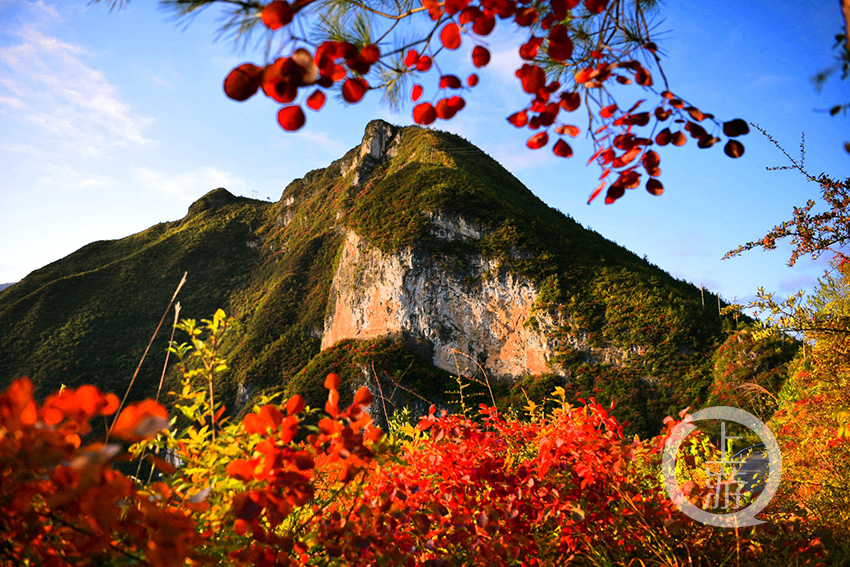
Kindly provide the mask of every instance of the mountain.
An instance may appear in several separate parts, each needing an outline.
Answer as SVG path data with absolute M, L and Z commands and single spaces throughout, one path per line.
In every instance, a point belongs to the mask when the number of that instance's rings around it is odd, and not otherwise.
M 324 375 L 336 370 L 351 391 L 365 383 L 386 393 L 391 404 L 473 405 L 486 401 L 519 408 L 562 385 L 571 396 L 615 400 L 633 431 L 655 433 L 662 417 L 673 408 L 705 401 L 711 378 L 711 358 L 729 324 L 714 310 L 702 308 L 700 289 L 678 280 L 542 202 L 491 157 L 456 135 L 417 127 L 398 128 L 380 120 L 367 125 L 362 144 L 328 166 L 290 183 L 277 204 L 239 198 L 220 187 L 193 204 L 183 220 L 161 224 L 121 240 L 94 243 L 33 273 L 0 294 L 0 386 L 21 375 L 31 375 L 41 395 L 60 386 L 93 383 L 112 391 L 123 392 L 183 272 L 189 277 L 180 294 L 181 317 L 206 318 L 220 306 L 239 322 L 227 346 L 231 370 L 217 387 L 236 409 L 261 390 L 301 391 L 314 406 L 322 401 Z M 169 333 L 162 333 L 154 343 L 130 397 L 139 398 L 155 394 L 164 362 Z M 706 293 L 705 305 L 716 305 L 718 297 Z
M 0 291 L 2 291 L 7 288 L 14 284 L 12 283 L 0 283 Z

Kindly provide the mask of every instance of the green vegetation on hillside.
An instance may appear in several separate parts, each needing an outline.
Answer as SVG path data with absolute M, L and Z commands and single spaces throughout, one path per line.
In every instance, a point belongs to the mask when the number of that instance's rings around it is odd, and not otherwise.
M 632 433 L 655 434 L 667 409 L 705 402 L 712 379 L 712 356 L 730 324 L 711 309 L 702 310 L 699 289 L 680 281 L 543 203 L 494 160 L 458 136 L 417 127 L 391 130 L 394 157 L 377 159 L 355 148 L 334 163 L 290 183 L 276 205 L 235 197 L 221 188 L 194 202 L 184 220 L 161 224 L 121 240 L 95 243 L 34 273 L 0 295 L 0 384 L 28 374 L 42 393 L 64 384 L 94 383 L 119 392 L 128 381 L 181 275 L 188 271 L 188 283 L 179 298 L 184 316 L 195 317 L 223 307 L 238 325 L 225 348 L 235 371 L 219 386 L 224 398 L 235 401 L 240 384 L 248 394 L 302 385 L 309 392 L 331 358 L 353 366 L 388 365 L 388 372 L 399 373 L 412 345 L 346 344 L 319 354 L 328 298 L 346 230 L 354 230 L 370 244 L 389 254 L 409 245 L 447 265 L 466 266 L 474 255 L 499 260 L 499 268 L 528 277 L 541 291 L 528 325 L 538 325 L 542 316 L 566 322 L 550 336 L 560 344 L 552 376 L 516 376 L 520 383 L 547 384 L 554 379 L 574 397 L 594 397 L 603 403 L 616 402 L 615 414 L 629 420 Z M 162 333 L 145 363 L 131 398 L 151 396 L 159 382 L 168 333 Z M 445 373 L 430 374 L 420 362 L 404 378 L 407 385 L 446 402 Z M 459 219 L 480 231 L 481 237 L 446 241 L 432 233 L 431 219 L 435 214 L 452 222 Z M 498 398 L 514 408 L 526 404 L 521 389 L 496 386 Z M 378 121 L 367 126 L 367 134 L 391 127 Z M 352 358 L 363 347 L 372 359 Z M 470 272 L 471 281 L 489 276 Z

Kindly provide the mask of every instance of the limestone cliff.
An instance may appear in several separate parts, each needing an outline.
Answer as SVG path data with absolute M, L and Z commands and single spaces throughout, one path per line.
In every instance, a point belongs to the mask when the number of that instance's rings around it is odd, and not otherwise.
M 473 375 L 483 369 L 490 376 L 504 379 L 552 371 L 549 364 L 553 349 L 544 329 L 526 324 L 532 316 L 538 289 L 530 279 L 500 268 L 499 261 L 476 255 L 467 258 L 463 266 L 454 265 L 425 251 L 407 248 L 393 254 L 386 254 L 368 244 L 353 231 L 348 231 L 339 263 L 333 281 L 321 348 L 326 348 L 345 338 L 366 339 L 382 336 L 398 337 L 424 351 L 434 365 L 447 371 Z

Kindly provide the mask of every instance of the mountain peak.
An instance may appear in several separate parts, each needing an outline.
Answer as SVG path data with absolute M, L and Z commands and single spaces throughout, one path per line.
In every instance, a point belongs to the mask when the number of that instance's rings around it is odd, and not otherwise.
M 227 189 L 220 187 L 209 192 L 193 203 L 189 208 L 187 217 L 192 217 L 204 211 L 217 209 L 231 203 L 236 202 L 239 198 L 228 191 Z

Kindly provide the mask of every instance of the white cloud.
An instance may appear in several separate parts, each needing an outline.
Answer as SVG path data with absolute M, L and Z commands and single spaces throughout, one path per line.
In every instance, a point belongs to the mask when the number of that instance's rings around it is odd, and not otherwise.
M 40 178 L 38 182 L 39 186 L 50 188 L 56 188 L 62 190 L 74 190 L 95 189 L 108 186 L 114 182 L 110 177 L 100 174 L 83 173 L 73 167 L 62 164 L 51 164 L 46 167 L 45 175 Z
M 93 155 L 101 155 L 116 147 L 138 147 L 153 143 L 144 133 L 154 119 L 137 115 L 123 99 L 117 88 L 109 82 L 102 72 L 89 66 L 83 59 L 88 55 L 83 48 L 49 36 L 30 26 L 26 26 L 12 36 L 17 42 L 0 48 L 0 115 L 5 115 L 7 120 L 18 123 L 26 131 L 36 130 L 42 143 L 55 143 L 72 152 Z
M 170 172 L 155 170 L 148 167 L 133 167 L 131 173 L 145 189 L 179 198 L 186 201 L 192 201 L 216 188 L 223 187 L 235 195 L 244 195 L 247 189 L 247 184 L 245 180 L 230 173 L 211 167 L 203 167 L 189 172 L 176 174 Z

